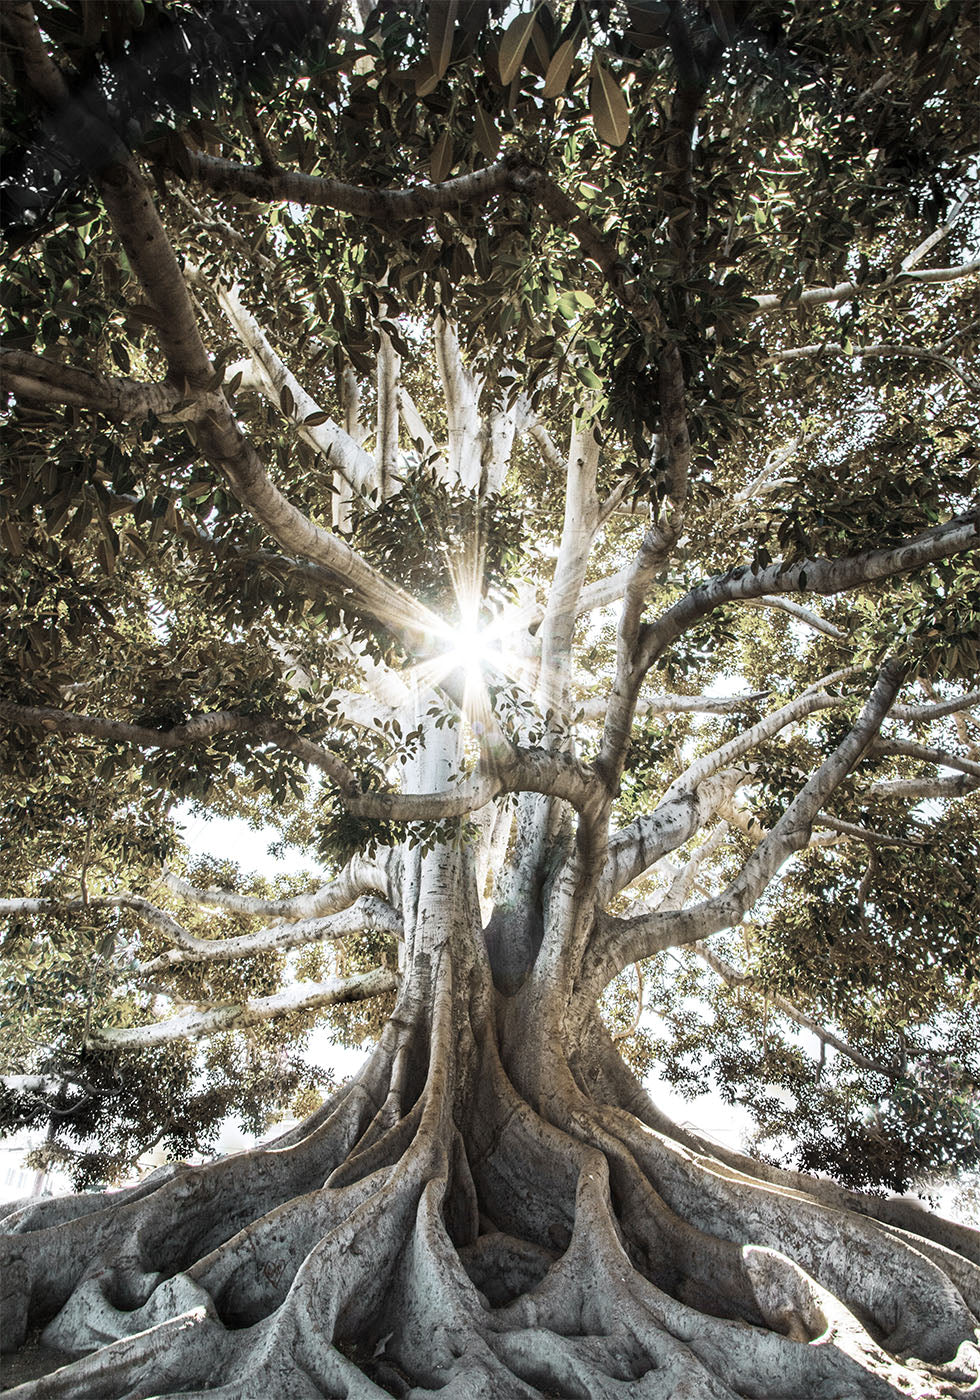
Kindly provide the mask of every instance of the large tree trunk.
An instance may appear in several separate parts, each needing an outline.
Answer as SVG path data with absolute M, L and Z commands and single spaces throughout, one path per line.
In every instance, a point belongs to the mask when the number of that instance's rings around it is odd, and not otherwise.
M 497 991 L 479 920 L 476 881 L 463 843 L 408 858 L 406 967 L 396 1011 L 364 1069 L 302 1126 L 271 1144 L 199 1167 L 171 1166 L 122 1194 L 77 1196 L 30 1203 L 8 1215 L 4 1273 L 6 1346 L 15 1347 L 42 1327 L 41 1344 L 82 1355 L 67 1366 L 9 1392 L 12 1397 L 275 1396 L 608 1397 L 868 1397 L 962 1395 L 976 1382 L 980 1272 L 976 1233 L 921 1213 L 853 1194 L 708 1149 L 659 1115 L 595 1020 L 571 1016 L 532 972 L 514 995 Z

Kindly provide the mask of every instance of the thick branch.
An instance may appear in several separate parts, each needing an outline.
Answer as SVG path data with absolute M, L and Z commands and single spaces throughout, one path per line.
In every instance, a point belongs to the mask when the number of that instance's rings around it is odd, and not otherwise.
M 890 712 L 891 718 L 911 723 L 929 722 L 953 713 L 980 705 L 980 690 L 975 690 L 949 700 L 921 706 L 895 705 Z
M 244 194 L 259 201 L 324 207 L 360 216 L 381 224 L 422 218 L 436 212 L 457 210 L 461 205 L 481 203 L 514 187 L 510 162 L 501 160 L 478 171 L 441 182 L 400 190 L 380 190 L 352 185 L 341 181 L 285 170 L 265 171 L 187 148 L 175 173 L 188 176 L 216 192 Z
M 647 670 L 669 644 L 720 605 L 733 601 L 764 597 L 790 590 L 830 595 L 907 572 L 939 560 L 975 550 L 980 542 L 980 511 L 973 511 L 897 545 L 834 559 L 808 558 L 790 563 L 779 562 L 757 572 L 743 565 L 696 587 L 644 630 L 639 664 Z
M 319 983 L 299 983 L 284 991 L 248 1003 L 182 1013 L 168 1020 L 140 1027 L 92 1030 L 87 1043 L 98 1048 L 119 1050 L 152 1048 L 179 1040 L 191 1039 L 220 1032 L 240 1029 L 296 1012 L 321 1009 L 334 1005 L 359 1001 L 395 990 L 398 984 L 398 974 L 386 968 L 381 967 L 349 978 L 335 978 Z
M 189 964 L 228 962 L 270 951 L 280 952 L 314 942 L 335 941 L 366 932 L 383 932 L 398 936 L 402 934 L 402 920 L 387 903 L 372 895 L 360 900 L 350 908 L 330 917 L 306 919 L 291 923 L 280 923 L 249 934 L 229 938 L 193 939 L 193 946 L 172 949 L 139 966 L 138 975 L 151 975 Z
M 833 792 L 854 768 L 873 741 L 904 678 L 904 669 L 893 660 L 885 664 L 873 690 L 853 729 L 804 786 L 766 837 L 762 840 L 731 884 L 720 894 L 686 910 L 622 920 L 600 919 L 592 942 L 596 943 L 594 969 L 586 973 L 589 990 L 598 993 L 623 967 L 664 949 L 695 942 L 737 923 L 761 894 L 786 859 L 809 843 L 813 823 Z
M 940 749 L 900 739 L 883 738 L 876 741 L 873 751 L 877 754 L 908 756 L 922 761 L 957 769 L 980 779 L 980 764 L 971 760 Z
M 313 919 L 326 917 L 338 913 L 352 905 L 361 895 L 374 893 L 386 898 L 389 892 L 389 881 L 385 870 L 376 862 L 355 856 L 337 878 L 308 893 L 280 899 L 269 899 L 212 888 L 204 889 L 196 887 L 172 872 L 165 872 L 163 882 L 170 891 L 181 898 L 204 907 L 221 908 L 244 915 L 277 918 Z
M 371 567 L 340 538 L 315 524 L 285 498 L 269 477 L 252 444 L 243 435 L 224 399 L 220 407 L 208 413 L 198 424 L 198 441 L 203 454 L 224 473 L 241 502 L 284 548 L 328 570 L 337 589 L 347 595 L 353 608 L 379 621 L 411 650 L 428 656 L 432 650 L 431 633 L 438 621 L 424 606 Z M 201 339 L 190 298 L 171 245 L 134 161 L 109 167 L 99 181 L 104 203 L 150 305 L 157 313 L 156 330 L 173 379 L 203 391 L 213 378 L 213 368 Z
M 164 417 L 180 400 L 181 395 L 173 385 L 166 383 L 147 383 L 129 378 L 115 377 L 72 367 L 42 356 L 16 350 L 0 349 L 0 383 L 4 391 L 13 393 L 18 399 L 55 404 L 73 405 L 101 413 L 116 422 L 142 421 L 151 413 Z M 208 405 L 206 400 L 201 406 L 203 412 Z
M 720 773 L 692 788 L 661 802 L 653 812 L 642 815 L 610 838 L 605 866 L 597 894 L 600 906 L 607 904 L 623 889 L 671 852 L 680 848 L 700 830 L 727 799 L 743 776 L 738 770 L 727 773 Z

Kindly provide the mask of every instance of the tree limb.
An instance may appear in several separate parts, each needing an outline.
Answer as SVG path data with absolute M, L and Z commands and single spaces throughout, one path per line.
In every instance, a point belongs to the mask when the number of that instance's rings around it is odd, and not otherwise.
M 953 267 L 929 269 L 920 271 L 901 271 L 879 282 L 843 282 L 831 287 L 810 288 L 803 291 L 798 298 L 784 306 L 784 294 L 776 293 L 758 295 L 753 298 L 756 304 L 755 317 L 777 311 L 792 311 L 802 308 L 829 304 L 881 291 L 908 280 L 925 283 L 944 283 L 972 275 L 980 271 L 980 259 L 974 259 Z
M 467 204 L 478 204 L 515 188 L 511 161 L 505 158 L 477 171 L 438 183 L 397 190 L 380 190 L 357 186 L 342 181 L 285 170 L 264 171 L 186 147 L 180 162 L 167 165 L 175 174 L 192 179 L 219 193 L 239 193 L 262 202 L 324 207 L 360 216 L 381 224 L 418 219 L 442 211 L 454 211 Z
M 90 1031 L 87 1044 L 97 1048 L 119 1050 L 153 1048 L 179 1040 L 194 1039 L 204 1035 L 240 1029 L 285 1015 L 363 1000 L 395 990 L 399 981 L 397 973 L 384 967 L 380 967 L 348 978 L 334 978 L 318 983 L 299 983 L 284 991 L 246 1003 L 186 1012 L 158 1023 L 129 1028 L 101 1028 Z
M 228 962 L 270 951 L 280 952 L 314 942 L 335 941 L 366 932 L 384 932 L 400 938 L 403 930 L 401 919 L 386 902 L 374 896 L 364 896 L 349 908 L 330 917 L 305 919 L 290 923 L 279 923 L 250 934 L 227 938 L 195 939 L 193 945 L 172 949 L 140 965 L 136 975 L 143 976 L 164 972 L 178 966 L 203 963 Z
M 74 405 L 101 413 L 115 422 L 142 421 L 151 413 L 163 417 L 181 401 L 181 393 L 168 382 L 146 383 L 131 378 L 115 377 L 73 367 L 47 357 L 10 349 L 0 349 L 0 385 L 19 399 L 55 404 Z M 206 395 L 201 404 L 201 413 L 218 401 Z
M 378 861 L 355 856 L 335 879 L 308 893 L 278 899 L 257 897 L 214 888 L 204 889 L 197 887 L 171 871 L 165 871 L 161 881 L 174 895 L 204 907 L 221 908 L 244 915 L 277 918 L 315 919 L 334 915 L 349 907 L 362 895 L 375 894 L 387 899 L 391 882 L 386 870 Z M 388 852 L 388 864 L 395 854 Z
M 769 596 L 789 590 L 829 595 L 920 568 L 925 564 L 975 550 L 980 544 L 980 511 L 972 511 L 896 545 L 833 559 L 808 558 L 791 562 L 778 562 L 757 572 L 744 565 L 700 584 L 644 629 L 638 663 L 645 671 L 675 639 L 716 608 L 728 602 Z
M 894 1080 L 902 1076 L 900 1067 L 893 1065 L 885 1065 L 865 1055 L 833 1032 L 814 1020 L 779 994 L 765 991 L 770 1003 L 796 1024 L 813 1034 L 825 1045 L 829 1045 L 857 1066 Z M 728 985 L 734 987 L 745 987 L 751 990 L 763 991 L 758 978 L 739 971 L 719 955 L 702 943 L 697 942 L 692 945 L 692 951 Z
M 812 826 L 829 797 L 859 762 L 874 739 L 903 680 L 905 667 L 893 660 L 885 664 L 859 718 L 847 736 L 806 783 L 724 892 L 684 910 L 617 920 L 601 915 L 592 939 L 594 962 L 584 973 L 587 985 L 597 993 L 625 966 L 667 948 L 693 943 L 738 922 L 761 894 L 786 859 L 809 843 Z

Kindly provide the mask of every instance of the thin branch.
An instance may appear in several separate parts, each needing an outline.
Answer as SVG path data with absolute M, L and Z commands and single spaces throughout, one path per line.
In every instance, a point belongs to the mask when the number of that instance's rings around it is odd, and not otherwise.
M 857 347 L 847 348 L 832 342 L 807 345 L 772 353 L 768 358 L 772 361 L 781 363 L 794 361 L 804 358 L 819 358 L 826 356 L 848 359 L 883 358 L 910 358 L 938 364 L 955 374 L 971 391 L 980 392 L 980 381 L 961 368 L 954 360 L 934 350 L 895 343 L 880 343 Z
M 157 728 L 41 706 L 22 706 L 0 699 L 0 717 L 14 724 L 45 731 L 72 734 L 166 750 L 175 750 L 231 734 L 243 734 L 260 742 L 273 744 L 323 771 L 338 787 L 345 798 L 355 800 L 358 794 L 354 775 L 341 760 L 319 745 L 294 733 L 282 722 L 255 715 L 218 711 L 195 715 L 185 723 L 167 728 Z
M 901 1069 L 893 1065 L 885 1065 L 869 1057 L 814 1020 L 779 994 L 765 991 L 770 1003 L 796 1024 L 815 1035 L 824 1045 L 830 1046 L 859 1067 L 893 1079 L 900 1078 Z M 704 944 L 697 942 L 692 945 L 692 951 L 730 987 L 742 987 L 761 992 L 765 990 L 757 977 L 741 972 Z
M 129 910 L 184 949 L 193 949 L 199 941 L 169 914 L 144 897 L 129 893 L 107 896 L 92 896 L 74 899 L 17 897 L 0 900 L 0 916 L 27 916 L 42 913 L 72 914 L 113 909 Z
M 742 695 L 728 696 L 687 696 L 668 694 L 640 697 L 634 711 L 637 717 L 683 713 L 728 714 L 755 707 L 768 698 L 770 691 L 758 691 Z M 586 701 L 581 708 L 582 719 L 586 722 L 601 720 L 604 716 L 607 702 L 605 697 Z
M 784 305 L 784 294 L 773 293 L 754 296 L 756 307 L 755 316 L 781 311 L 793 311 L 803 308 L 829 304 L 870 294 L 876 294 L 893 286 L 908 281 L 927 283 L 944 283 L 972 275 L 980 271 L 980 259 L 974 259 L 952 267 L 931 269 L 920 271 L 901 271 L 878 282 L 843 282 L 831 287 L 820 287 L 804 290 L 799 297 Z
M 399 980 L 395 971 L 380 967 L 348 978 L 334 978 L 318 983 L 299 983 L 284 991 L 246 1003 L 185 1012 L 167 1020 L 139 1027 L 95 1029 L 89 1033 L 88 1044 L 98 1048 L 120 1050 L 153 1048 L 180 1040 L 194 1039 L 204 1035 L 241 1029 L 285 1015 L 363 1000 L 396 990 Z
M 665 802 L 684 792 L 693 791 L 704 779 L 735 762 L 758 745 L 773 737 L 783 729 L 804 719 L 814 712 L 846 704 L 849 697 L 834 696 L 822 690 L 801 696 L 772 712 L 743 732 L 711 752 L 698 758 L 670 784 L 664 795 Z
M 812 629 L 836 640 L 845 640 L 848 634 L 843 630 L 811 610 L 790 599 L 779 596 L 744 600 L 744 606 L 755 608 L 771 608 L 785 612 Z

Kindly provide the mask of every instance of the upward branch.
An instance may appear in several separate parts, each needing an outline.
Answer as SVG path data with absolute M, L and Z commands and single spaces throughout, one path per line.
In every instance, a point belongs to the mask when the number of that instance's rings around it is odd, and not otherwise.
M 884 667 L 854 727 L 808 781 L 724 892 L 685 910 L 616 920 L 606 918 L 598 922 L 591 950 L 591 964 L 583 974 L 589 989 L 597 994 L 622 968 L 664 949 L 692 943 L 737 923 L 763 892 L 785 860 L 807 844 L 813 824 L 826 801 L 858 763 L 872 743 L 904 679 L 904 667 L 891 660 Z

